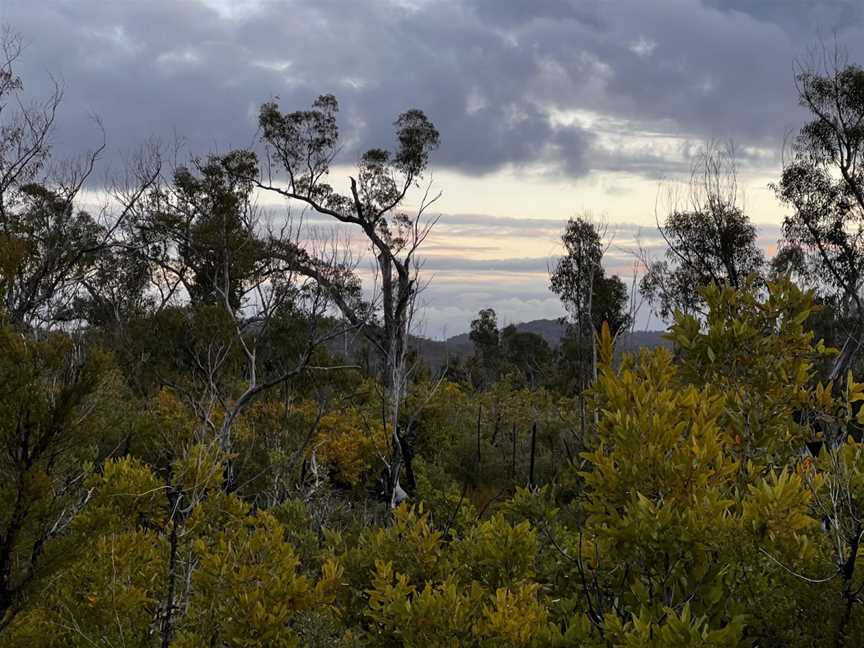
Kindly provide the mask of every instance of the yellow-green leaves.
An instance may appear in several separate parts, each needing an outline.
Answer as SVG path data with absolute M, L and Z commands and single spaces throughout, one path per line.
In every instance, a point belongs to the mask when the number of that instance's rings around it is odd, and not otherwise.
M 536 533 L 527 521 L 512 526 L 500 515 L 496 515 L 490 519 L 475 526 L 466 533 L 465 537 L 453 543 L 450 553 L 451 571 L 459 574 L 466 581 L 476 581 L 488 589 L 494 591 L 503 587 L 509 587 L 527 580 L 533 575 L 538 543 Z
M 437 584 L 428 582 L 420 589 L 410 582 L 407 576 L 394 571 L 391 563 L 377 560 L 369 596 L 369 604 L 365 613 L 369 626 L 365 634 L 366 644 L 372 646 L 403 646 L 407 648 L 485 646 L 525 647 L 530 646 L 550 646 L 557 631 L 548 622 L 548 607 L 542 599 L 538 583 L 526 583 L 490 592 L 477 583 L 461 584 L 452 576 Z
M 192 577 L 192 593 L 189 609 L 180 627 L 178 646 L 216 645 L 241 648 L 292 647 L 300 644 L 291 622 L 316 602 L 314 586 L 307 578 L 297 573 L 299 564 L 292 546 L 285 539 L 285 531 L 272 515 L 265 513 L 237 516 L 220 531 L 197 538 L 192 547 L 197 565 Z
M 600 363 L 605 366 L 611 366 L 614 353 L 614 342 L 608 322 L 604 320 L 601 326 L 600 332 L 598 336 L 598 355 Z
M 799 531 L 818 526 L 817 521 L 810 515 L 811 493 L 806 487 L 799 475 L 787 470 L 782 470 L 779 474 L 771 470 L 767 477 L 748 487 L 749 493 L 742 503 L 743 521 L 757 537 L 773 543 L 780 537 L 784 536 L 788 537 Z

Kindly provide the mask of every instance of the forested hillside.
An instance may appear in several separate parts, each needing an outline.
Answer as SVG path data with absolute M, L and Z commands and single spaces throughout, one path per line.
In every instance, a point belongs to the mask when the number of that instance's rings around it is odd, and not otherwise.
M 150 143 L 100 181 L 101 141 L 72 161 L 52 156 L 62 92 L 34 99 L 15 70 L 21 40 L 6 31 L 0 75 L 0 647 L 260 648 L 291 646 L 563 646 L 864 646 L 864 437 L 864 366 L 860 349 L 864 323 L 864 70 L 854 65 L 798 72 L 797 84 L 810 120 L 802 125 L 774 190 L 789 211 L 778 253 L 768 259 L 736 194 L 733 151 L 712 145 L 694 158 L 690 200 L 658 221 L 666 247 L 660 258 L 639 257 L 640 278 L 631 287 L 604 266 L 605 229 L 585 216 L 562 223 L 562 250 L 548 281 L 568 317 L 539 328 L 498 325 L 498 313 L 480 303 L 468 336 L 427 354 L 412 329 L 420 307 L 423 245 L 436 221 L 429 171 L 442 134 L 419 108 L 395 116 L 392 139 L 362 154 L 345 178 L 336 163 L 341 144 L 336 97 L 324 94 L 308 107 L 261 104 L 252 148 L 178 158 Z M 634 330 L 639 303 L 671 322 L 661 345 Z M 332 223 L 337 234 L 315 237 L 286 215 L 289 205 Z M 361 281 L 358 256 L 375 267 L 372 283 Z M 284 201 L 286 211 L 267 212 L 257 198 Z
M 455 360 L 463 361 L 472 358 L 475 348 L 468 333 L 451 336 L 444 340 L 429 339 L 421 336 L 412 337 L 409 345 L 428 367 L 441 367 Z M 550 352 L 561 351 L 562 343 L 566 343 L 569 324 L 566 319 L 540 319 L 513 324 L 512 333 L 528 334 L 532 337 L 523 338 L 542 346 L 543 342 L 532 336 L 539 336 L 548 346 Z M 672 347 L 671 341 L 666 338 L 664 331 L 652 330 L 648 331 L 628 330 L 621 332 L 616 342 L 616 353 L 637 352 L 643 348 Z M 362 340 L 347 333 L 340 338 L 333 341 L 330 346 L 334 353 L 350 354 L 358 352 L 356 346 Z

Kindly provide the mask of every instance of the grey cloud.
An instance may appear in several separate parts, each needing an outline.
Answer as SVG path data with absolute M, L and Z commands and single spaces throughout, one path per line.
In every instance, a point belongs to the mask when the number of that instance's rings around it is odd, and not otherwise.
M 474 4 L 474 10 L 483 20 L 511 28 L 535 21 L 574 21 L 594 29 L 603 29 L 603 23 L 597 10 L 596 3 L 575 3 L 570 0 L 536 0 L 530 3 L 520 2 L 501 2 L 497 0 L 477 0 Z
M 568 220 L 557 218 L 529 218 L 503 217 L 486 214 L 456 213 L 458 214 L 442 214 L 436 227 L 440 229 L 452 229 L 461 231 L 470 227 L 476 227 L 478 232 L 491 236 L 497 234 L 508 236 L 518 233 L 523 235 L 527 232 L 540 232 L 557 236 L 561 234 Z M 606 224 L 607 233 L 611 238 L 626 237 L 634 237 L 640 234 L 653 233 L 655 228 L 635 223 L 615 222 Z
M 743 13 L 763 22 L 780 24 L 788 31 L 806 34 L 811 33 L 814 25 L 821 27 L 825 34 L 839 33 L 860 24 L 864 16 L 864 6 L 857 0 L 837 0 L 833 2 L 801 2 L 792 7 L 789 2 L 775 1 L 754 2 L 750 0 L 708 0 L 707 5 L 725 11 L 733 11 Z
M 436 235 L 443 235 L 455 237 L 471 236 L 492 239 L 511 238 L 517 236 L 521 237 L 544 238 L 552 240 L 557 239 L 563 230 L 566 220 L 559 219 L 517 218 L 475 214 L 442 214 L 436 226 Z
M 470 272 L 493 273 L 514 273 L 525 274 L 546 273 L 553 259 L 549 257 L 486 259 L 484 260 L 472 259 L 456 256 L 435 255 L 423 257 L 423 271 L 431 272 L 466 273 Z
M 507 229 L 532 229 L 539 228 L 558 229 L 563 226 L 563 220 L 557 219 L 523 218 L 494 216 L 487 214 L 444 214 L 439 221 L 439 225 L 450 227 L 474 225 L 490 225 Z
M 169 137 L 174 130 L 187 138 L 193 151 L 249 145 L 254 137 L 256 106 L 276 95 L 287 109 L 307 106 L 319 92 L 334 92 L 342 101 L 347 160 L 364 147 L 390 144 L 392 119 L 402 110 L 415 106 L 425 110 L 443 133 L 435 164 L 478 175 L 503 166 L 541 162 L 557 173 L 578 177 L 590 170 L 622 169 L 652 176 L 668 162 L 651 150 L 613 154 L 598 150 L 596 133 L 577 125 L 554 125 L 548 118 L 549 108 L 586 110 L 627 120 L 640 127 L 685 137 L 731 136 L 743 142 L 778 148 L 784 132 L 801 121 L 792 86 L 792 63 L 823 31 L 842 26 L 838 37 L 854 57 L 863 54 L 861 5 L 850 0 L 823 0 L 805 3 L 747 3 L 742 0 L 582 1 L 549 0 L 527 3 L 520 0 L 424 1 L 411 8 L 381 0 L 358 3 L 329 0 L 266 1 L 230 16 L 199 0 L 135 2 L 7 0 L 4 17 L 32 42 L 21 64 L 29 88 L 44 90 L 47 71 L 64 78 L 68 94 L 57 151 L 73 151 L 91 142 L 95 131 L 85 122 L 88 112 L 101 114 L 114 148 L 128 148 L 150 132 Z

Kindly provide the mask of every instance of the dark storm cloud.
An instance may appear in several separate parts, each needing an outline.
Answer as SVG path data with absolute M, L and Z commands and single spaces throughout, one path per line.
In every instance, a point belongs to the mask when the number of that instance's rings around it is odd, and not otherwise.
M 348 162 L 364 147 L 390 144 L 393 118 L 413 105 L 425 110 L 443 133 L 435 164 L 470 174 L 484 174 L 506 165 L 542 164 L 552 172 L 576 177 L 592 170 L 621 169 L 654 176 L 670 163 L 656 150 L 610 150 L 603 147 L 604 133 L 576 121 L 550 120 L 550 111 L 587 111 L 617 119 L 621 136 L 630 128 L 687 138 L 732 137 L 740 143 L 779 148 L 784 133 L 801 122 L 792 87 L 792 64 L 821 34 L 833 32 L 860 61 L 863 19 L 860 2 L 849 0 L 798 2 L 726 0 L 536 0 L 441 0 L 387 1 L 308 0 L 247 2 L 187 0 L 114 1 L 94 0 L 5 0 L 0 17 L 24 34 L 30 44 L 20 67 L 30 90 L 43 92 L 49 71 L 64 80 L 66 99 L 58 144 L 59 153 L 69 153 L 89 144 L 95 133 L 86 116 L 93 111 L 102 117 L 114 150 L 130 148 L 149 133 L 170 139 L 175 131 L 187 139 L 193 152 L 251 144 L 258 104 L 277 95 L 285 108 L 304 108 L 321 92 L 332 92 L 340 98 Z

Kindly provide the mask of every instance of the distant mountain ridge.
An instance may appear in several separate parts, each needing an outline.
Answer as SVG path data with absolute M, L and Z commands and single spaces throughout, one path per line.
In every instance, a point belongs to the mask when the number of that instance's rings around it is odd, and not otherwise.
M 532 321 L 515 324 L 517 331 L 525 333 L 533 333 L 541 336 L 548 344 L 554 348 L 558 346 L 565 332 L 565 328 L 558 319 L 538 319 Z M 449 338 L 443 342 L 447 344 L 460 348 L 464 347 L 470 349 L 471 345 L 470 338 L 468 333 L 463 333 Z
M 442 366 L 448 357 L 467 357 L 473 353 L 473 347 L 468 333 L 462 333 L 443 340 L 433 340 L 419 337 L 414 339 L 414 344 L 427 363 L 432 367 Z M 620 338 L 615 349 L 620 352 L 632 352 L 641 348 L 672 347 L 671 342 L 664 337 L 665 331 L 653 330 L 655 331 L 636 331 Z M 565 333 L 565 327 L 558 319 L 538 319 L 515 324 L 517 331 L 538 334 L 553 348 L 558 347 Z

